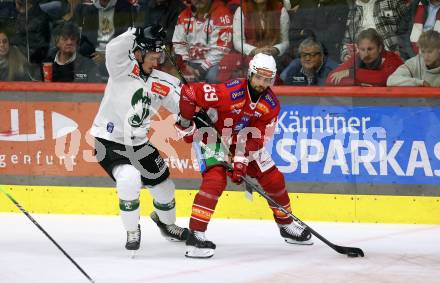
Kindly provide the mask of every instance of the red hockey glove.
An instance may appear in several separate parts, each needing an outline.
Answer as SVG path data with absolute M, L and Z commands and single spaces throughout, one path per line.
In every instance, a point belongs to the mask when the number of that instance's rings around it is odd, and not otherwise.
M 242 177 L 246 176 L 247 168 L 248 164 L 248 160 L 246 157 L 236 156 L 235 155 L 233 162 L 233 171 L 228 173 L 233 183 L 240 184 L 242 183 Z
M 180 118 L 174 125 L 175 128 L 177 132 L 177 136 L 179 140 L 180 139 L 183 138 L 186 143 L 192 143 L 193 141 L 193 136 L 195 132 L 196 129 L 195 124 L 193 121 L 185 120 L 184 118 Z

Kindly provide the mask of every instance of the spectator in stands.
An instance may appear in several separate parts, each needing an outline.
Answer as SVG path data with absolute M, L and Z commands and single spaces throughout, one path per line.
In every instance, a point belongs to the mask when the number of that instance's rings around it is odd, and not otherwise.
M 175 53 L 181 57 L 185 66 L 185 74 L 197 80 L 203 80 L 212 83 L 217 82 L 217 77 L 219 68 L 218 64 L 225 54 L 229 53 L 232 46 L 232 16 L 228 8 L 219 0 L 191 0 L 191 5 L 180 13 L 172 40 Z
M 48 61 L 53 63 L 53 77 L 52 81 L 57 82 L 98 82 L 96 65 L 91 59 L 83 56 L 77 52 L 80 36 L 79 30 L 76 24 L 70 22 L 66 22 L 59 25 L 55 31 L 54 36 L 56 48 L 56 51 L 53 56 L 49 57 Z
M 235 12 L 233 22 L 233 42 L 235 50 L 251 57 L 258 53 L 263 53 L 270 54 L 275 58 L 283 54 L 288 49 L 289 45 L 288 31 L 289 27 L 289 18 L 286 10 L 278 0 L 247 0 L 243 2 L 243 10 L 239 6 Z
M 73 18 L 75 23 L 79 26 L 81 33 L 81 38 L 79 52 L 84 56 L 92 58 L 99 68 L 102 80 L 106 80 L 108 76 L 105 66 L 105 49 L 108 42 L 113 38 L 126 31 L 128 27 L 133 26 L 134 18 L 134 10 L 128 0 L 93 0 L 92 4 L 88 2 L 81 3 L 76 8 Z
M 316 2 L 301 1 L 297 4 L 291 3 L 297 7 L 295 10 L 289 11 L 290 20 L 289 37 L 290 45 L 288 55 L 290 59 L 299 57 L 298 49 L 301 42 L 313 34 L 322 44 L 326 49 L 328 53 L 328 57 L 339 63 L 346 22 L 349 9 L 345 0 L 321 0 Z
M 67 0 L 68 4 L 68 5 L 67 9 L 63 12 L 65 12 L 63 16 L 62 15 L 62 20 L 67 22 L 68 21 L 73 21 L 74 13 L 76 9 L 77 6 L 83 2 L 80 0 Z
M 288 11 L 296 13 L 298 10 L 302 9 L 315 8 L 319 6 L 319 0 L 284 0 L 282 1 L 284 6 Z
M 440 87 L 440 33 L 433 30 L 429 30 L 422 33 L 418 40 L 418 47 L 421 53 L 411 58 L 402 65 L 388 78 L 387 85 L 390 86 L 429 86 Z
M 11 46 L 9 40 L 9 33 L 6 28 L 2 26 L 0 29 L 0 81 L 23 81 L 40 80 L 41 76 L 38 71 L 38 68 L 33 66 L 28 63 L 25 57 L 16 46 Z
M 387 79 L 403 62 L 398 55 L 392 52 L 385 50 L 383 40 L 376 30 L 372 28 L 370 28 L 363 31 L 358 35 L 357 42 L 357 51 L 356 55 L 351 57 L 345 62 L 332 71 L 328 77 L 327 82 L 328 85 L 351 85 L 374 86 L 386 86 Z
M 141 10 L 139 16 L 141 19 L 140 25 L 148 26 L 154 24 L 159 24 L 165 28 L 167 35 L 166 42 L 171 43 L 177 21 L 178 16 L 186 6 L 181 0 L 149 0 L 145 5 L 145 7 L 141 7 Z
M 14 0 L 9 0 L 7 1 L 0 1 L 0 24 L 5 25 L 8 23 L 14 22 L 16 18 L 17 14 L 17 12 L 15 6 Z
M 17 46 L 24 55 L 33 63 L 39 64 L 46 58 L 50 42 L 50 19 L 48 15 L 41 10 L 37 0 L 15 0 L 17 13 L 13 26 L 15 31 L 10 40 L 11 44 Z
M 326 79 L 328 75 L 333 69 L 337 67 L 337 63 L 325 55 L 323 45 L 315 39 L 311 37 L 303 40 L 299 46 L 299 50 L 300 58 L 294 59 L 289 65 L 281 74 L 281 78 L 285 85 L 308 86 L 317 85 L 321 86 L 325 85 Z
M 353 52 L 354 48 L 353 44 L 355 39 L 360 32 L 369 28 L 375 28 L 384 41 L 384 46 L 386 50 L 393 51 L 398 51 L 398 38 L 396 33 L 401 20 L 407 12 L 406 0 L 355 0 L 355 6 L 351 8 L 348 16 L 341 54 L 341 61 L 345 61 L 350 57 Z
M 422 32 L 432 29 L 440 32 L 440 0 L 413 0 L 410 5 L 408 13 L 405 16 L 400 23 L 398 31 L 399 37 L 399 51 L 402 58 L 407 59 L 415 56 L 418 52 L 417 42 Z
M 63 16 L 68 11 L 69 7 L 69 2 L 66 0 L 39 0 L 38 2 L 40 7 L 45 13 L 49 15 L 52 20 L 55 21 L 60 20 Z

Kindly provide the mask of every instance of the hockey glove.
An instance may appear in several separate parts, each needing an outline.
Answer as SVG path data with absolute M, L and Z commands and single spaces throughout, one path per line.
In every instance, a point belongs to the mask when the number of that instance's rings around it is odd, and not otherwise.
M 241 184 L 242 182 L 242 177 L 245 177 L 246 175 L 248 163 L 248 159 L 246 157 L 236 156 L 235 156 L 233 160 L 233 168 L 232 172 L 228 172 L 228 174 L 233 182 L 237 184 Z
M 179 140 L 180 139 L 183 138 L 186 143 L 192 143 L 193 141 L 193 136 L 195 132 L 196 128 L 195 123 L 182 117 L 180 117 L 174 126 L 177 132 L 177 136 Z

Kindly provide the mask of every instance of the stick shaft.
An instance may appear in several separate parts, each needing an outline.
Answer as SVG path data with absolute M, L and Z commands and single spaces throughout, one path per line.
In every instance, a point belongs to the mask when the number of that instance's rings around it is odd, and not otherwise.
M 14 204 L 36 227 L 41 231 L 42 231 L 45 236 L 68 258 L 81 272 L 90 282 L 94 282 L 94 280 L 89 276 L 63 248 L 47 233 L 43 227 L 39 225 L 39 224 L 13 197 L 8 193 L 1 189 L 0 190 L 0 191 L 4 193 Z

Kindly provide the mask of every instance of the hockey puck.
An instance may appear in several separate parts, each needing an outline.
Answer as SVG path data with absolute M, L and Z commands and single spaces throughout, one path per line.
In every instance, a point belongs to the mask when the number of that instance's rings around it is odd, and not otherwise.
M 359 255 L 359 254 L 354 252 L 351 252 L 347 253 L 347 256 L 350 257 L 358 257 Z

